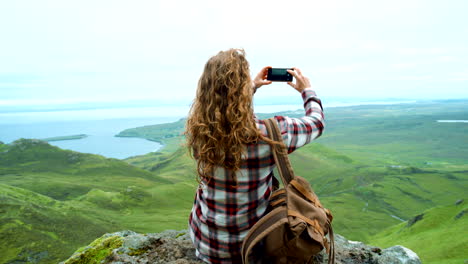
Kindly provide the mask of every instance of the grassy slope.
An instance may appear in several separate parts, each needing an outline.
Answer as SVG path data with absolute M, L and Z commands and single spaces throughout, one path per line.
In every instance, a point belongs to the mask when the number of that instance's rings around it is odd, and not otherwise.
M 382 247 L 386 247 L 397 244 L 405 246 L 412 249 L 419 254 L 423 263 L 433 264 L 440 263 L 452 264 L 459 263 L 464 263 L 468 258 L 468 254 L 467 250 L 468 240 L 466 229 L 468 225 L 468 206 L 466 202 L 459 205 L 439 206 L 424 212 L 423 219 L 409 226 L 406 222 L 389 228 L 370 238 L 372 244 Z M 455 217 L 464 211 L 464 215 L 458 218 Z
M 413 167 L 403 167 L 395 168 L 384 165 L 367 165 L 329 149 L 319 144 L 310 144 L 290 156 L 296 173 L 310 180 L 314 188 L 325 206 L 329 207 L 335 215 L 335 227 L 337 231 L 351 239 L 367 241 L 368 236 L 377 232 L 388 226 L 402 222 L 396 218 L 407 220 L 418 213 L 434 206 L 449 203 L 461 198 L 468 185 L 468 172 L 442 171 L 431 169 L 420 169 Z
M 433 106 L 426 106 L 408 111 L 408 106 L 379 107 L 330 109 L 327 118 L 327 133 L 316 143 L 303 148 L 291 156 L 297 174 L 310 179 L 325 205 L 334 211 L 336 230 L 353 239 L 365 240 L 372 234 L 399 221 L 389 215 L 407 219 L 435 205 L 451 203 L 465 193 L 468 170 L 465 161 L 468 155 L 458 142 L 467 142 L 466 126 L 462 124 L 441 124 L 451 125 L 451 129 L 443 128 L 445 134 L 449 133 L 451 137 L 441 137 L 444 144 L 440 145 L 428 143 L 427 138 L 432 138 L 432 133 L 440 133 L 434 120 L 438 114 L 443 119 L 466 119 L 467 108 L 455 103 L 442 111 Z M 95 233 L 131 229 L 141 232 L 155 232 L 167 229 L 185 229 L 196 185 L 193 161 L 175 144 L 163 153 L 154 153 L 129 159 L 126 161 L 139 167 L 131 166 L 121 161 L 94 155 L 65 151 L 34 140 L 33 144 L 0 145 L 0 178 L 2 183 L 17 187 L 16 192 L 25 191 L 24 197 L 17 198 L 26 205 L 38 193 L 49 196 L 56 204 L 66 204 L 60 208 L 31 205 L 44 215 L 55 216 L 46 222 L 58 219 L 54 225 L 32 226 L 31 230 L 18 227 L 19 241 L 28 241 L 28 235 L 37 232 L 63 237 L 58 230 L 70 227 L 71 219 L 56 217 L 53 210 L 71 214 L 76 211 L 88 219 L 78 233 L 89 235 L 89 242 L 96 237 Z M 1 226 L 0 235 L 7 239 L 1 247 L 5 255 L 11 256 L 19 252 L 41 252 L 49 245 L 48 253 L 55 254 L 53 248 L 59 244 L 44 243 L 39 251 L 39 245 L 11 246 L 14 237 L 3 228 L 12 224 L 0 214 Z M 403 115 L 408 129 L 387 131 Z M 72 241 L 78 247 L 86 244 L 77 239 Z M 394 148 L 394 144 L 405 146 L 404 152 Z M 19 212 L 21 207 L 10 207 L 10 212 Z M 435 151 L 441 155 L 429 160 Z M 406 133 L 414 134 L 420 137 L 406 137 Z M 169 131 L 182 128 L 171 125 Z M 69 256 L 65 248 L 61 256 Z M 169 137 L 174 142 L 181 137 Z M 456 149 L 454 155 L 449 149 Z M 391 137 L 392 141 L 387 142 L 387 137 Z M 406 152 L 415 149 L 411 154 Z M 377 141 L 382 136 L 382 142 Z
M 1 250 L 0 263 L 5 263 L 13 260 L 42 259 L 42 263 L 57 263 L 67 255 L 72 253 L 76 248 L 113 229 L 113 225 L 107 222 L 88 217 L 89 212 L 70 203 L 59 201 L 27 190 L 6 185 L 0 183 L 0 246 Z M 77 230 L 86 230 L 81 233 Z
M 184 148 L 180 148 L 173 153 L 164 153 L 158 162 L 149 162 L 151 166 L 150 171 L 156 175 L 166 180 L 173 182 L 173 184 L 157 185 L 146 190 L 157 200 L 161 203 L 143 209 L 143 218 L 150 218 L 147 223 L 141 223 L 148 227 L 148 223 L 153 231 L 152 232 L 161 231 L 167 229 L 183 229 L 187 228 L 188 216 L 192 205 L 197 183 L 194 176 L 195 174 L 193 160 L 189 157 Z M 156 227 L 154 223 L 158 224 Z
M 10 145 L 0 145 L 0 178 L 2 183 L 0 193 L 0 225 L 1 249 L 0 264 L 12 261 L 23 261 L 32 255 L 46 263 L 56 262 L 69 256 L 77 248 L 87 244 L 103 233 L 129 229 L 141 232 L 158 232 L 166 229 L 185 228 L 191 204 L 189 197 L 193 197 L 194 182 L 182 188 L 163 174 L 164 178 L 116 159 L 107 159 L 98 155 L 84 154 L 57 148 L 42 141 L 32 140 L 20 140 Z M 181 188 L 187 192 L 179 198 Z
M 135 167 L 116 159 L 108 159 L 98 155 L 84 154 L 59 148 L 37 140 L 17 140 L 9 147 L 7 152 L 0 153 L 0 174 L 2 181 L 17 187 L 25 188 L 57 199 L 64 200 L 75 198 L 88 192 L 93 188 L 97 188 L 107 191 L 120 191 L 128 186 L 135 185 L 142 188 L 155 183 L 171 183 L 145 170 Z

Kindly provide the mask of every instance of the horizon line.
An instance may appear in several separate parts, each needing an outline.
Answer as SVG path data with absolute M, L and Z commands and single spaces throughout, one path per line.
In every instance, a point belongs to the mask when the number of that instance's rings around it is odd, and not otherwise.
M 181 106 L 191 102 L 193 100 L 182 100 L 176 103 L 156 98 L 120 99 L 110 99 L 101 98 L 98 100 L 94 100 L 72 99 L 69 98 L 65 99 L 0 99 L 0 109 L 6 107 L 15 107 L 15 108 L 24 106 L 27 107 L 54 106 L 66 106 L 91 105 L 108 105 L 121 103 L 124 105 L 134 105 L 138 107 L 144 107 L 149 106 L 150 103 L 166 106 Z M 403 101 L 407 100 L 416 101 L 432 101 L 455 100 L 468 100 L 468 96 L 464 97 L 450 97 L 440 98 L 442 97 L 426 98 L 400 97 L 362 97 L 356 96 L 352 97 L 346 96 L 319 96 L 322 101 L 327 100 L 331 100 L 334 102 L 345 102 L 359 100 L 362 102 L 381 101 Z M 266 97 L 254 99 L 254 103 L 258 105 L 274 105 L 289 104 L 291 100 L 297 101 L 297 97 L 290 96 L 286 97 L 282 96 L 272 96 L 270 97 Z M 281 98 L 281 102 L 277 100 Z M 139 106 L 136 104 L 142 104 Z

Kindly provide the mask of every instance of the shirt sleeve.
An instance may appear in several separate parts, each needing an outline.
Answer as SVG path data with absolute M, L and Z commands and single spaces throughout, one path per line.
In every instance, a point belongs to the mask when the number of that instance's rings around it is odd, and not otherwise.
M 321 135 L 324 129 L 325 124 L 324 121 L 324 116 L 321 101 L 317 96 L 315 92 L 312 88 L 305 88 L 302 93 L 302 97 L 304 102 L 305 116 L 300 118 L 292 118 L 285 116 L 275 116 L 281 131 L 283 141 L 286 145 L 289 153 L 293 152 L 294 150 L 307 144 Z

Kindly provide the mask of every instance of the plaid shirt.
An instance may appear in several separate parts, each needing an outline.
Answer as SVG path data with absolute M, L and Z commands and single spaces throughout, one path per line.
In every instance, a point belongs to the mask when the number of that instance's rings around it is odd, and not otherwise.
M 201 183 L 196 193 L 194 204 L 189 219 L 190 236 L 195 246 L 197 257 L 208 263 L 241 263 L 240 253 L 243 240 L 249 230 L 264 214 L 268 204 L 268 200 L 272 190 L 272 179 L 275 166 L 273 154 L 269 145 L 264 142 L 246 146 L 245 157 L 239 171 L 235 172 L 219 167 L 215 169 L 212 179 L 207 183 Z M 284 142 L 290 153 L 320 136 L 324 128 L 324 117 L 320 101 L 312 88 L 307 88 L 301 93 L 304 101 L 305 116 L 301 118 L 292 118 L 280 116 L 275 116 L 280 128 Z M 263 135 L 267 136 L 267 130 L 263 120 L 256 119 L 257 126 Z M 234 172 L 238 182 L 232 181 Z

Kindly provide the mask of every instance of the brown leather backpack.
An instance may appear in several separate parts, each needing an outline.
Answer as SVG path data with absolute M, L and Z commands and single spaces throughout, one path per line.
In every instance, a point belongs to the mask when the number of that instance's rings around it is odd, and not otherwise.
M 251 229 L 245 238 L 242 247 L 242 260 L 244 264 L 253 263 L 313 263 L 314 256 L 325 248 L 328 253 L 328 263 L 334 263 L 334 241 L 331 223 L 333 218 L 331 212 L 323 207 L 307 181 L 303 177 L 295 176 L 287 155 L 287 150 L 282 141 L 281 133 L 275 119 L 271 118 L 265 121 L 270 137 L 274 140 L 282 143 L 274 146 L 273 153 L 278 170 L 285 188 L 275 190 L 270 197 L 270 203 L 266 213 Z M 328 233 L 331 242 L 325 237 Z

